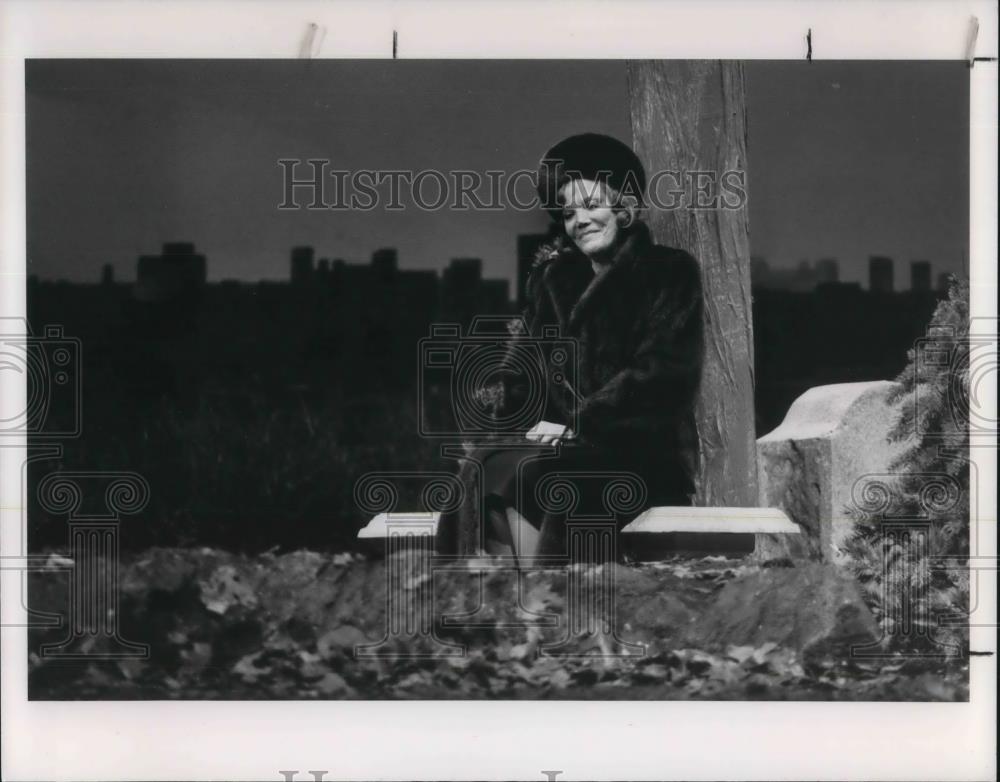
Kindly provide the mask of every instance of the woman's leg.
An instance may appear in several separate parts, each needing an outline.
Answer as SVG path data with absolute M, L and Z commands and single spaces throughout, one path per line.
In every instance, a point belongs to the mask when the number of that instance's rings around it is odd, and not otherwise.
M 516 553 L 516 549 L 509 522 L 507 517 L 502 499 L 496 495 L 488 495 L 485 501 L 486 521 L 486 553 L 495 556 L 510 556 Z
M 563 484 L 541 487 L 538 483 L 554 473 L 564 473 L 572 485 L 571 490 L 578 495 L 572 504 L 576 513 L 592 516 L 599 505 L 604 486 L 592 472 L 608 469 L 602 462 L 602 452 L 580 446 L 565 446 L 557 452 L 535 446 L 522 448 L 491 450 L 480 455 L 484 467 L 483 490 L 486 495 L 484 524 L 486 529 L 487 553 L 500 555 L 512 553 L 520 557 L 531 557 L 539 554 L 558 555 L 567 551 L 565 513 L 556 512 L 550 505 L 562 502 L 559 496 L 546 497 L 554 491 L 561 496 L 565 489 Z
M 610 558 L 619 558 L 617 535 L 621 527 L 646 508 L 638 508 L 635 513 L 629 514 L 608 495 L 608 490 L 614 481 L 622 482 L 623 491 L 627 494 L 635 492 L 635 502 L 641 502 L 641 496 L 648 494 L 640 484 L 647 483 L 628 454 L 581 445 L 571 445 L 563 449 L 557 464 L 546 466 L 536 478 L 540 480 L 549 472 L 558 472 L 563 480 L 572 485 L 572 501 L 568 512 L 558 512 L 557 508 L 567 503 L 555 501 L 556 508 L 543 512 L 536 552 L 538 556 L 555 557 L 569 556 L 574 558 L 581 555 L 580 546 L 584 547 L 588 561 L 603 561 Z M 576 530 L 585 537 L 574 544 L 570 540 L 569 518 L 601 523 L 596 529 L 590 524 Z
M 506 518 L 513 543 L 514 551 L 518 557 L 531 557 L 535 555 L 539 541 L 540 531 L 534 526 L 514 508 L 506 507 Z
M 505 507 L 500 497 L 493 495 L 488 498 L 486 503 L 488 524 L 487 533 L 487 554 L 498 556 L 532 557 L 535 553 L 539 537 L 539 530 L 534 526 L 513 507 Z

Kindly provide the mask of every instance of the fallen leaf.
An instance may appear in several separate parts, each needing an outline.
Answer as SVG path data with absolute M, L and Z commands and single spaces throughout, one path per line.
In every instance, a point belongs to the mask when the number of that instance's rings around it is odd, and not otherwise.
M 310 686 L 323 695 L 330 696 L 338 695 L 342 696 L 352 694 L 353 690 L 341 676 L 333 672 L 329 672 Z
M 272 670 L 271 666 L 266 666 L 262 665 L 262 653 L 257 652 L 245 656 L 238 661 L 232 668 L 232 672 L 247 681 L 252 682 L 258 678 L 271 672 Z
M 181 652 L 181 657 L 187 665 L 194 671 L 199 671 L 205 667 L 210 663 L 212 656 L 212 648 L 210 644 L 203 642 L 195 642 L 189 650 L 185 650 Z
M 405 583 L 404 588 L 407 590 L 413 590 L 426 583 L 431 581 L 431 573 L 422 573 L 411 576 Z
M 634 678 L 638 680 L 646 679 L 657 680 L 667 680 L 669 676 L 670 670 L 665 666 L 661 664 L 653 664 L 645 666 L 634 674 Z
M 145 660 L 133 658 L 124 658 L 116 661 L 118 667 L 126 679 L 133 680 L 139 677 L 146 668 Z
M 768 641 L 753 651 L 752 657 L 755 664 L 760 665 L 764 664 L 768 655 L 775 649 L 777 648 L 778 644 L 774 642 Z
M 726 653 L 727 657 L 741 664 L 745 661 L 753 656 L 756 650 L 753 646 L 728 646 Z
M 235 568 L 230 565 L 224 565 L 215 569 L 206 580 L 200 583 L 202 600 L 207 610 L 221 615 L 226 613 L 232 606 L 238 605 L 250 608 L 257 606 L 257 598 L 251 586 L 242 581 Z
M 327 659 L 336 654 L 341 654 L 352 657 L 354 653 L 355 646 L 373 642 L 374 639 L 370 639 L 359 629 L 351 625 L 343 625 L 321 635 L 317 640 L 317 651 L 321 657 Z

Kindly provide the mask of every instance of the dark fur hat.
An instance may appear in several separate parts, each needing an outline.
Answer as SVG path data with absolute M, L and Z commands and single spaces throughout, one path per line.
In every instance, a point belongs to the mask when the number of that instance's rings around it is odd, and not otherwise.
M 541 160 L 538 172 L 537 187 L 542 207 L 555 217 L 559 207 L 557 197 L 560 188 L 568 182 L 578 178 L 602 181 L 624 195 L 632 195 L 642 204 L 646 183 L 645 171 L 639 159 L 629 146 L 610 136 L 592 133 L 585 133 L 566 138 L 551 148 Z

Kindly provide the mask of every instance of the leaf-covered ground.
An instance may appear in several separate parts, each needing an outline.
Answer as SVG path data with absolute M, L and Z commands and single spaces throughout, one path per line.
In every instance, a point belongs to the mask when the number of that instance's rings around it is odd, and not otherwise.
M 107 659 L 114 647 L 102 636 L 86 636 L 72 647 L 83 659 L 62 659 L 41 649 L 66 637 L 67 629 L 33 629 L 29 634 L 30 695 L 38 699 L 206 699 L 429 698 L 966 700 L 968 669 L 962 659 L 880 657 L 874 625 L 852 584 L 823 566 L 765 570 L 742 560 L 721 557 L 683 558 L 632 566 L 610 565 L 595 570 L 517 572 L 487 563 L 460 563 L 432 570 L 427 559 L 405 553 L 392 560 L 303 552 L 247 558 L 212 549 L 152 549 L 121 562 L 118 625 L 123 639 L 148 645 L 148 656 Z M 68 560 L 52 554 L 52 571 L 31 574 L 29 596 L 32 609 L 67 614 Z M 866 657 L 849 653 L 860 644 L 868 650 Z M 614 593 L 614 602 L 601 602 L 600 596 Z M 567 597 L 592 595 L 589 603 Z

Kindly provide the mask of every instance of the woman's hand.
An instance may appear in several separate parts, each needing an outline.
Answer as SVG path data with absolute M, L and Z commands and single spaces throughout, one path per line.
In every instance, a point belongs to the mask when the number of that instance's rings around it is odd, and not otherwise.
M 564 425 L 543 421 L 541 421 L 526 434 L 526 439 L 545 445 L 555 445 L 559 444 L 564 440 L 569 440 L 575 438 L 575 434 L 573 430 Z

